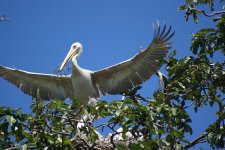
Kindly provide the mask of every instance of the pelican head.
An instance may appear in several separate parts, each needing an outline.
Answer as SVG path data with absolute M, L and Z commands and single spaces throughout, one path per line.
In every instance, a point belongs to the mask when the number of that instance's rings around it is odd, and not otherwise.
M 70 49 L 67 55 L 64 60 L 59 69 L 59 71 L 62 71 L 65 66 L 71 59 L 75 57 L 76 58 L 81 55 L 83 48 L 82 50 L 82 45 L 78 42 L 76 42 L 72 44 Z

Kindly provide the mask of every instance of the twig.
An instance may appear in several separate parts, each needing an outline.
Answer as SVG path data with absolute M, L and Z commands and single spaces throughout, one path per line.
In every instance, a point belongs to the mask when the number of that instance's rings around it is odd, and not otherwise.
M 112 131 L 117 133 L 118 134 L 120 133 L 118 132 L 113 128 L 115 127 L 112 127 L 109 125 L 106 126 L 112 130 Z
M 195 102 L 196 101 L 193 102 L 190 104 L 184 107 L 183 109 L 186 109 L 192 106 Z
M 5 150 L 15 150 L 21 147 L 12 147 L 4 149 Z
M 88 148 L 89 150 L 90 148 L 90 146 L 85 139 L 79 138 Z
M 94 147 L 98 145 L 95 143 L 94 142 L 92 146 L 89 147 L 91 148 L 89 149 L 94 150 Z
M 113 147 L 113 149 L 116 148 L 116 144 L 115 143 L 116 142 L 117 144 L 119 140 L 115 140 L 116 141 L 115 142 L 114 142 L 114 138 L 116 135 L 125 133 L 125 134 L 130 132 L 131 133 L 133 137 L 131 137 L 127 136 L 130 138 L 136 139 L 142 136 L 143 136 L 143 131 L 144 133 L 145 128 L 142 128 L 134 130 L 132 129 L 128 129 L 126 132 L 122 130 L 123 131 L 119 131 L 112 129 L 114 130 L 114 134 L 113 132 L 110 137 L 110 141 Z
M 4 149 L 5 150 L 14 150 L 22 148 L 23 147 L 17 146 L 16 147 L 12 147 Z M 30 146 L 26 148 L 30 149 L 36 149 L 38 147 L 34 146 Z
M 50 130 L 50 132 L 46 131 L 46 132 L 51 133 L 52 133 L 52 132 L 57 134 L 69 136 L 71 134 L 59 131 L 57 131 L 51 128 L 48 124 L 45 118 L 45 123 L 46 127 Z
M 191 142 L 187 144 L 184 146 L 182 147 L 185 149 L 186 149 L 190 148 L 199 143 L 202 142 L 209 133 L 207 132 L 206 132 Z
M 211 14 L 207 14 L 203 9 L 202 12 L 205 16 L 210 17 L 221 14 L 225 14 L 225 11 L 221 11 L 215 12 Z
M 101 124 L 97 126 L 96 127 L 96 128 L 108 126 L 113 123 L 115 123 L 113 120 L 112 122 L 104 123 L 106 124 Z
M 113 133 L 111 137 L 110 136 L 110 141 L 114 149 L 116 148 L 116 146 L 113 139 L 114 139 L 114 136 L 118 133 Z
M 213 12 L 212 14 L 208 14 L 203 10 L 199 10 L 195 8 L 191 9 L 200 13 L 202 13 L 206 16 L 208 17 L 212 17 L 216 15 L 223 14 L 225 14 L 225 11 L 221 11 Z

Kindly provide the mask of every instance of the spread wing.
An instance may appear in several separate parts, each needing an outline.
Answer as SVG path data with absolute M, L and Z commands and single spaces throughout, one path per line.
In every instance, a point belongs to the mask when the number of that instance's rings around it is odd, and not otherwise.
M 55 98 L 63 100 L 67 98 L 72 98 L 73 96 L 73 89 L 70 77 L 68 76 L 60 76 L 49 74 L 43 74 L 33 73 L 15 69 L 10 68 L 6 67 L 0 65 L 0 77 L 1 77 L 20 88 L 24 93 L 29 95 L 35 98 L 40 98 L 46 100 L 55 99 Z
M 156 73 L 159 68 L 160 64 L 160 62 L 166 55 L 168 51 L 171 47 L 171 42 L 168 41 L 173 37 L 173 36 L 175 32 L 171 33 L 171 25 L 168 30 L 167 28 L 166 30 L 166 24 L 161 31 L 160 26 L 158 23 L 158 27 L 157 32 L 154 28 L 154 37 L 151 43 L 148 47 L 137 54 L 132 58 L 118 64 L 93 73 L 92 76 L 92 81 L 96 88 L 98 88 L 99 92 L 104 95 L 108 93 L 109 94 L 118 94 L 141 84 L 147 80 L 155 73 Z

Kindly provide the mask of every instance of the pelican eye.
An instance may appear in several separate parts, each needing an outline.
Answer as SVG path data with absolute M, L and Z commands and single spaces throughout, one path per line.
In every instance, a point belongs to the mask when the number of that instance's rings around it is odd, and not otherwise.
M 74 45 L 73 47 L 75 50 L 76 46 L 76 45 Z

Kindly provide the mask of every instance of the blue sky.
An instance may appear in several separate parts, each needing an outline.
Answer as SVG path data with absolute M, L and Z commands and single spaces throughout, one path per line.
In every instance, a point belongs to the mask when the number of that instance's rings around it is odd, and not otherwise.
M 2 0 L 0 3 L 0 15 L 6 15 L 11 21 L 0 23 L 0 53 L 0 64 L 6 66 L 33 72 L 48 73 L 53 73 L 63 60 L 67 53 L 72 43 L 77 41 L 83 44 L 84 51 L 78 62 L 81 67 L 95 71 L 123 61 L 131 57 L 139 51 L 143 47 L 148 46 L 152 39 L 152 24 L 157 18 L 162 24 L 165 20 L 167 24 L 172 26 L 176 33 L 173 39 L 174 43 L 171 53 L 175 48 L 178 52 L 177 58 L 192 54 L 189 51 L 191 34 L 203 27 L 213 26 L 213 23 L 208 20 L 204 17 L 200 18 L 200 23 L 196 25 L 193 21 L 185 22 L 184 13 L 177 11 L 178 7 L 183 4 L 183 1 L 177 0 L 170 1 L 162 0 L 158 1 L 142 0 L 116 0 L 112 1 L 98 0 L 89 1 L 85 0 L 66 0 L 68 1 L 51 0 L 27 1 L 29 0 L 14 1 Z M 21 108 L 25 112 L 29 112 L 29 107 L 32 101 L 31 97 L 24 94 L 17 88 L 0 78 L 0 106 L 8 106 L 14 108 Z M 202 110 L 197 114 L 190 110 L 193 119 L 194 135 L 189 138 L 193 139 L 204 132 L 203 129 L 215 120 L 214 114 L 215 108 L 209 108 Z M 151 96 L 152 92 L 158 87 L 158 78 L 154 76 L 144 84 L 141 94 L 145 96 Z M 121 97 L 106 96 L 100 98 L 106 100 L 117 99 Z M 165 72 L 163 68 L 160 71 Z

